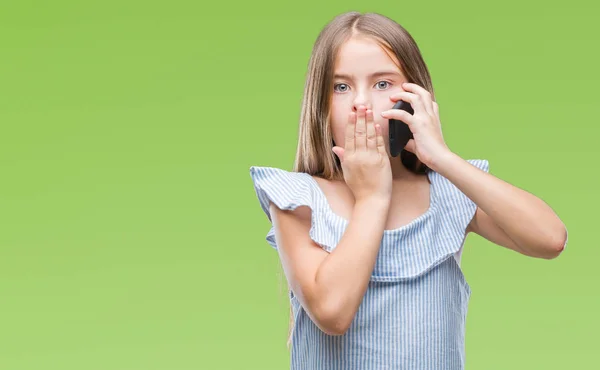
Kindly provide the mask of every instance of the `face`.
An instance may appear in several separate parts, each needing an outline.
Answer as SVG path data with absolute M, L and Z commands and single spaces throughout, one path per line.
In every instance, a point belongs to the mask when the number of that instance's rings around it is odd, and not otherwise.
M 361 104 L 373 110 L 375 123 L 381 125 L 383 135 L 387 151 L 389 156 L 388 120 L 382 117 L 380 113 L 393 107 L 394 102 L 390 100 L 390 96 L 398 92 L 404 91 L 400 85 L 404 82 L 408 82 L 393 60 L 393 54 L 389 54 L 373 40 L 365 38 L 352 38 L 342 45 L 338 54 L 334 71 L 331 113 L 331 122 L 335 145 L 344 147 L 345 128 L 348 121 L 348 116 L 351 111 L 356 111 Z

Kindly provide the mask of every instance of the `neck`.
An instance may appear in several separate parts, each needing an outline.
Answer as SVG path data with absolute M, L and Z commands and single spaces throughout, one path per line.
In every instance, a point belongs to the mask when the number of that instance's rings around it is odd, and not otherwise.
M 395 157 L 389 156 L 392 173 L 392 177 L 394 180 L 405 179 L 414 177 L 414 173 L 409 170 L 402 164 L 400 156 Z

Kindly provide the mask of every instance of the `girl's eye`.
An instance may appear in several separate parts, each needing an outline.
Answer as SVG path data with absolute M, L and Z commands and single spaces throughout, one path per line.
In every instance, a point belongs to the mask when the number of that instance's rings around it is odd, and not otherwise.
M 383 88 L 387 87 L 389 84 L 389 82 L 387 81 L 380 81 L 376 84 L 379 86 L 381 86 L 381 83 L 387 84 L 383 86 Z
M 347 85 L 342 83 L 340 84 L 335 84 L 334 87 L 334 91 L 344 92 L 345 91 L 336 90 L 337 87 L 342 86 L 343 86 L 347 88 Z

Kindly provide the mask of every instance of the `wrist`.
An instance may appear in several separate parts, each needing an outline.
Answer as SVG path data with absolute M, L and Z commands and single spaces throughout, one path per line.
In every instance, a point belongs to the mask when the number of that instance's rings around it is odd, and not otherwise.
M 431 169 L 436 172 L 440 172 L 447 167 L 449 163 L 450 163 L 457 158 L 457 154 L 449 150 L 447 150 L 442 152 L 438 155 L 434 157 L 434 158 L 428 166 Z
M 389 197 L 378 195 L 372 195 L 367 197 L 356 199 L 356 206 L 359 207 L 365 206 L 369 208 L 376 208 L 384 210 L 389 208 L 391 196 Z

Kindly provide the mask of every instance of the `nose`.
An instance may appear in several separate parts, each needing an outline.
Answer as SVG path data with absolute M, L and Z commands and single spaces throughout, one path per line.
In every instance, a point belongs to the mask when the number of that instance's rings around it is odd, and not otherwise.
M 367 89 L 357 88 L 355 95 L 353 96 L 352 103 L 352 108 L 354 112 L 357 112 L 360 106 L 365 106 L 367 110 L 368 109 L 372 109 L 372 104 L 371 100 L 370 93 Z
M 352 108 L 354 112 L 357 112 L 359 107 L 362 106 L 363 106 L 367 109 L 372 109 L 371 103 L 367 101 L 363 100 L 355 100 L 353 103 Z

